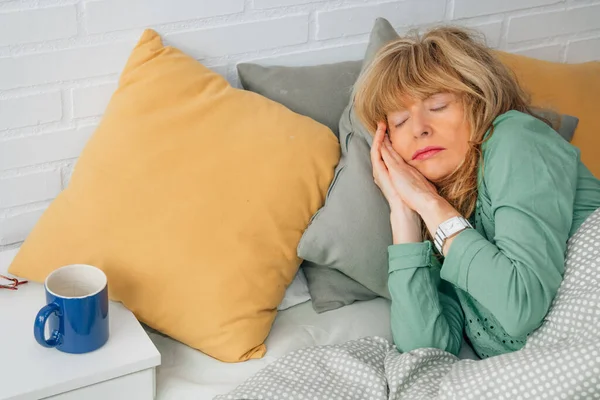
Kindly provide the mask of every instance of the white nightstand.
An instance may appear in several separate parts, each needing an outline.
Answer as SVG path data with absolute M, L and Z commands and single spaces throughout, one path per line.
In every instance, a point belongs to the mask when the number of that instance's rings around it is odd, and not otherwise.
M 101 348 L 91 353 L 76 355 L 63 353 L 55 349 L 48 349 L 41 346 L 35 341 L 33 334 L 33 322 L 38 311 L 45 303 L 45 295 L 43 285 L 31 282 L 22 286 L 16 291 L 0 289 L 0 399 L 38 399 L 47 398 L 55 400 L 149 400 L 155 398 L 155 369 L 160 363 L 160 354 L 133 314 L 119 303 L 111 302 L 109 307 L 110 323 L 110 340 Z M 6 274 L 6 270 L 13 254 L 0 253 L 0 273 Z

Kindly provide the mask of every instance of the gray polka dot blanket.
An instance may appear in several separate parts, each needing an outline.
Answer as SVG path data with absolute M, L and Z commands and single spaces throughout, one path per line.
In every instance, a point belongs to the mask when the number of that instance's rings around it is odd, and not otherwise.
M 568 242 L 564 279 L 542 325 L 529 338 L 524 348 L 518 351 L 482 360 L 460 360 L 453 355 L 438 349 L 426 348 L 400 354 L 391 343 L 380 337 L 368 337 L 338 345 L 311 347 L 292 352 L 267 366 L 229 394 L 215 397 L 216 399 L 313 400 L 356 399 L 364 400 L 401 399 L 583 399 L 600 399 L 600 208 L 589 217 Z

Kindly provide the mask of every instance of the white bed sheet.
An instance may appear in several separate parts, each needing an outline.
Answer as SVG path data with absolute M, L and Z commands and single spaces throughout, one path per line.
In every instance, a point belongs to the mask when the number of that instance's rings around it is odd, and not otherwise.
M 388 300 L 378 298 L 373 300 L 355 303 L 326 313 L 318 314 L 313 310 L 310 301 L 279 312 L 266 343 L 267 352 L 264 358 L 240 363 L 230 364 L 221 362 L 173 340 L 154 333 L 148 333 L 162 355 L 162 364 L 157 371 L 157 400 L 212 399 L 215 395 L 229 392 L 265 366 L 292 351 L 310 346 L 341 343 L 367 336 L 379 336 L 391 340 L 390 317 L 390 304 Z M 477 359 L 472 349 L 464 342 L 460 357 Z
M 157 400 L 212 399 L 215 395 L 229 392 L 265 366 L 282 356 L 297 349 L 324 344 L 335 344 L 362 337 L 375 335 L 391 339 L 391 333 L 389 319 L 389 301 L 380 298 L 369 301 L 360 302 L 325 313 L 318 314 L 313 310 L 310 301 L 279 312 L 266 342 L 267 350 L 265 357 L 240 363 L 227 363 L 221 362 L 173 340 L 154 333 L 148 333 L 162 355 L 162 364 L 157 371 Z

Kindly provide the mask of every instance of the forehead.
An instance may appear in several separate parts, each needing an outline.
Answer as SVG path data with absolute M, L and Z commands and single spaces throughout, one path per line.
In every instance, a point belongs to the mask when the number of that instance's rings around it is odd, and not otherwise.
M 426 102 L 430 101 L 443 100 L 451 100 L 455 98 L 455 94 L 448 92 L 436 92 L 429 94 L 424 94 L 420 96 L 414 96 L 405 95 L 399 96 L 398 101 L 396 105 L 395 110 L 391 111 L 387 114 L 392 114 L 395 112 L 400 112 L 405 111 L 414 106 Z

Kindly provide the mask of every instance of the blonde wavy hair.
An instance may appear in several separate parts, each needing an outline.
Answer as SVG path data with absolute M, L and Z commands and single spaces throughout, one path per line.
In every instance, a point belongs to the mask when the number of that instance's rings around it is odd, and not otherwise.
M 378 51 L 373 61 L 358 78 L 353 90 L 356 115 L 373 135 L 376 130 L 378 121 L 385 121 L 388 114 L 403 108 L 402 98 L 423 99 L 436 93 L 449 92 L 456 94 L 462 100 L 466 118 L 471 130 L 469 148 L 466 158 L 452 174 L 434 183 L 441 195 L 459 212 L 466 217 L 471 216 L 476 206 L 478 166 L 482 158 L 481 147 L 486 132 L 492 128 L 492 122 L 497 116 L 510 110 L 517 110 L 534 116 L 553 126 L 552 122 L 532 113 L 529 97 L 521 88 L 512 72 L 499 61 L 477 33 L 463 28 L 445 26 L 434 28 L 421 35 L 415 32 L 390 42 Z

